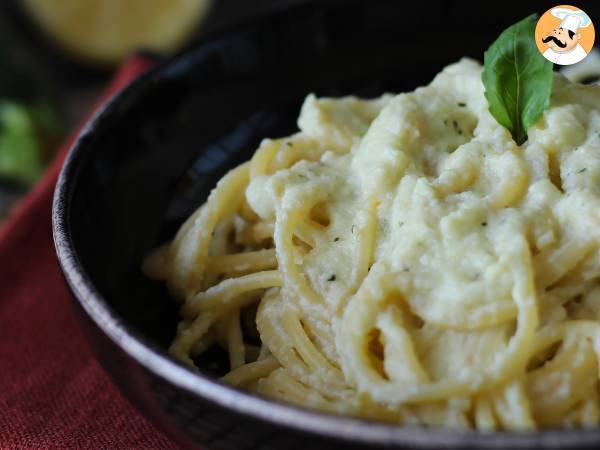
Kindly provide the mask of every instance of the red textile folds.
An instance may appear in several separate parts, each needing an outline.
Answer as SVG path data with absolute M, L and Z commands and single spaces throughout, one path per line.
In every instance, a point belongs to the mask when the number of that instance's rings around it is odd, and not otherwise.
M 176 447 L 140 415 L 121 395 L 95 360 L 82 336 L 56 261 L 51 232 L 51 205 L 54 186 L 65 155 L 77 133 L 72 134 L 43 178 L 0 229 L 0 449 L 81 448 L 137 448 L 169 449 Z M 143 58 L 134 58 L 122 65 L 97 106 L 121 89 L 130 81 L 148 68 L 151 63 Z

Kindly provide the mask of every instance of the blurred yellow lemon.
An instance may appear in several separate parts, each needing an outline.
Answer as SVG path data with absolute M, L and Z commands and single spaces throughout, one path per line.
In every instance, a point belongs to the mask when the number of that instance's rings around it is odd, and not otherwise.
M 132 51 L 141 48 L 154 50 L 163 53 L 174 50 L 180 45 L 196 30 L 209 8 L 211 0 L 22 0 L 27 10 L 36 22 L 65 49 L 76 55 L 98 63 L 109 64 L 117 62 Z

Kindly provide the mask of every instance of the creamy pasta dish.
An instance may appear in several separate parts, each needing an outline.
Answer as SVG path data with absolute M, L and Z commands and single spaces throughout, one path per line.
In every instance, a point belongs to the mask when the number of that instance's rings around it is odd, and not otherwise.
M 572 83 L 556 73 L 550 107 L 530 131 L 527 142 L 519 147 L 489 113 L 481 80 L 482 66 L 466 59 L 445 68 L 429 85 L 401 95 L 385 95 L 376 99 L 306 97 L 298 121 L 299 133 L 280 139 L 265 139 L 250 160 L 224 176 L 201 207 L 186 221 L 172 242 L 152 253 L 143 264 L 147 275 L 166 281 L 173 296 L 181 303 L 182 320 L 169 352 L 193 368 L 195 357 L 216 344 L 228 351 L 230 370 L 224 381 L 269 397 L 324 411 L 406 424 L 489 430 L 595 425 L 599 423 L 600 289 L 600 88 Z

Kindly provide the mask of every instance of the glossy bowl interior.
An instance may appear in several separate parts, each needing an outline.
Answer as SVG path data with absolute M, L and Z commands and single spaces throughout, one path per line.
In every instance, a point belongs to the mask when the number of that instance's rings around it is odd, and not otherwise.
M 183 220 L 202 203 L 215 183 L 230 167 L 248 159 L 263 137 L 280 137 L 294 132 L 300 105 L 306 94 L 375 96 L 387 91 L 408 91 L 428 82 L 445 65 L 466 55 L 481 59 L 484 50 L 503 28 L 531 11 L 522 6 L 496 14 L 467 10 L 451 2 L 424 2 L 410 5 L 410 14 L 396 1 L 311 2 L 223 34 L 153 70 L 112 101 L 88 126 L 72 150 L 57 186 L 54 210 L 54 234 L 60 262 L 82 318 L 83 328 L 106 368 L 130 399 L 165 431 L 185 445 L 227 449 L 341 448 L 486 448 L 593 447 L 600 442 L 599 430 L 484 434 L 412 429 L 325 415 L 269 401 L 229 388 L 216 381 L 222 356 L 217 350 L 204 357 L 202 374 L 194 374 L 167 356 L 166 349 L 173 336 L 178 319 L 177 307 L 169 297 L 163 284 L 153 282 L 141 275 L 140 262 L 149 250 L 172 236 Z M 455 25 L 469 22 L 469 29 Z

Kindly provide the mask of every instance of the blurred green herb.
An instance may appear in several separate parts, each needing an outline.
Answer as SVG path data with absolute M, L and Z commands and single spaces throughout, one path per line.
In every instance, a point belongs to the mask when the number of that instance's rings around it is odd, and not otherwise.
M 553 78 L 553 65 L 540 54 L 535 43 L 535 28 L 538 16 L 534 14 L 507 28 L 489 48 L 484 55 L 484 69 L 482 77 L 490 112 L 497 121 L 510 131 L 515 142 L 520 145 L 526 141 L 529 128 L 537 122 L 549 105 Z
M 64 132 L 64 127 L 57 103 L 55 80 L 45 60 L 28 40 L 26 32 L 20 29 L 11 19 L 11 8 L 8 3 L 0 8 L 0 182 L 4 191 L 6 186 L 18 186 L 24 188 L 33 183 L 42 172 L 46 163 L 52 158 L 54 151 Z
M 44 147 L 48 140 L 54 141 L 53 137 L 58 136 L 61 131 L 61 126 L 51 107 L 46 103 L 40 102 L 27 105 L 13 101 L 0 100 L 0 176 L 12 179 L 28 185 L 34 182 L 42 172 L 47 158 Z

